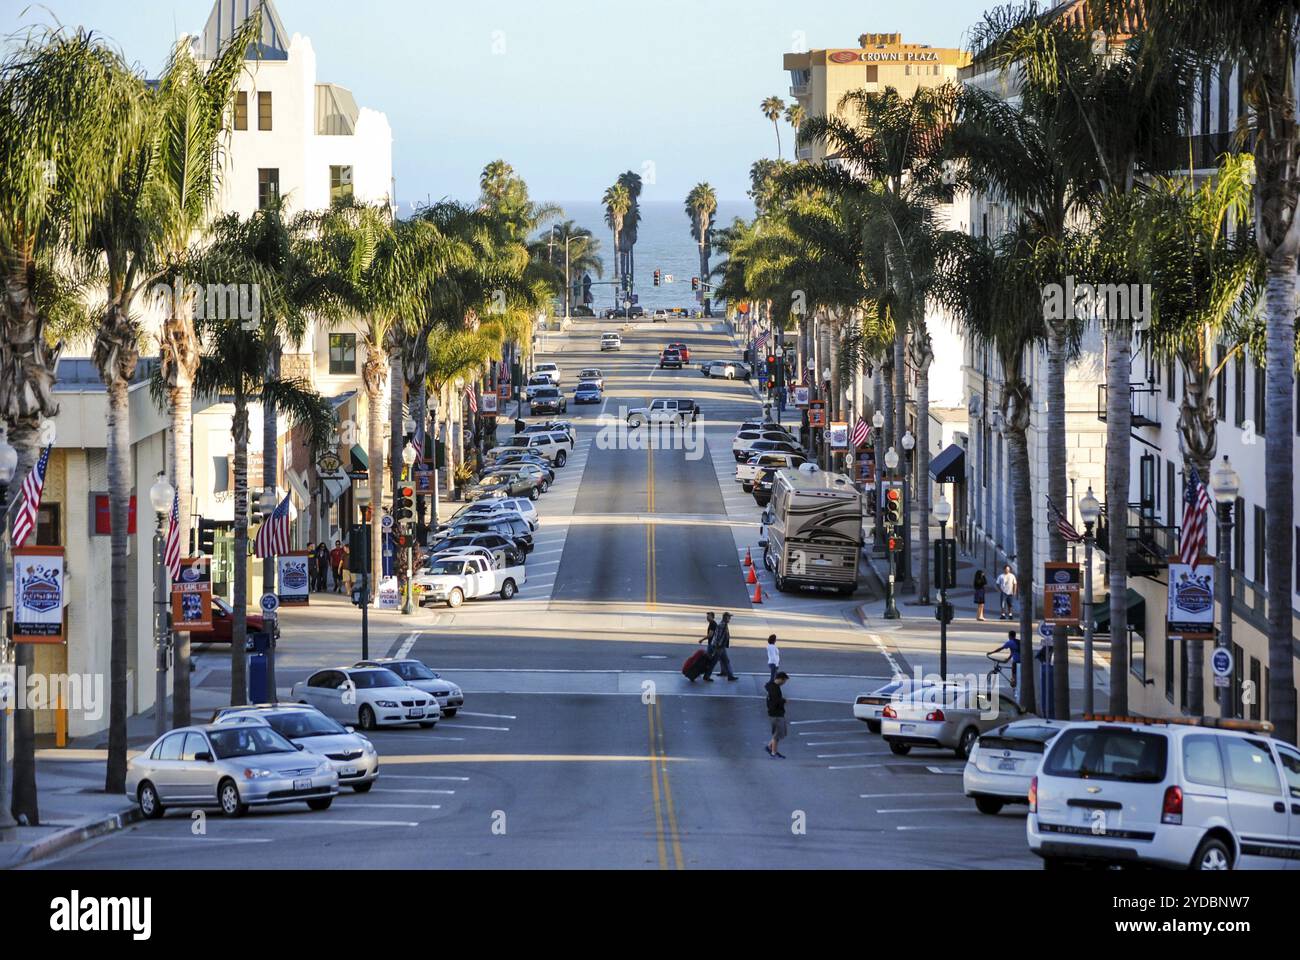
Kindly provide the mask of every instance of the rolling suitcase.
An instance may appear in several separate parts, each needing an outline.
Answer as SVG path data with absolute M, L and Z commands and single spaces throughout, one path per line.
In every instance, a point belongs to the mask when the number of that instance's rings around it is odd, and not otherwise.
M 698 650 L 691 655 L 684 663 L 682 669 L 683 674 L 688 680 L 693 681 L 704 673 L 708 665 L 707 656 L 703 650 Z

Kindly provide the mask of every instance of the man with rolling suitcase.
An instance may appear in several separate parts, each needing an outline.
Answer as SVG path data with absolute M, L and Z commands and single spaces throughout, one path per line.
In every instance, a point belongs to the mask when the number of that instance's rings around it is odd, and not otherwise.
M 711 660 L 712 642 L 717 626 L 714 613 L 710 611 L 707 615 L 707 624 L 706 635 L 699 642 L 707 645 L 705 650 L 697 650 L 683 664 L 682 672 L 687 678 L 691 682 L 703 674 L 706 681 L 712 682 L 712 678 L 708 674 L 711 670 Z
M 723 614 L 721 623 L 716 624 L 712 632 L 709 647 L 711 652 L 709 669 L 705 676 L 705 680 L 712 681 L 711 674 L 715 666 L 720 667 L 723 674 L 729 681 L 737 681 L 738 677 L 734 673 L 731 666 L 728 653 L 730 638 L 728 625 L 732 615 L 727 612 Z M 710 619 L 712 623 L 712 613 Z

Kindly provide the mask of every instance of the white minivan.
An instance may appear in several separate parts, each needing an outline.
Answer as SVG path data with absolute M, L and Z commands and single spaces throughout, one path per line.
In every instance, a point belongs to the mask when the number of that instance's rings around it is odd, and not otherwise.
M 1127 717 L 1076 723 L 1056 736 L 1029 788 L 1028 844 L 1049 869 L 1087 861 L 1115 864 L 1146 864 L 1179 869 L 1300 869 L 1300 750 L 1270 737 L 1271 724 L 1211 718 L 1171 718 L 1167 721 Z

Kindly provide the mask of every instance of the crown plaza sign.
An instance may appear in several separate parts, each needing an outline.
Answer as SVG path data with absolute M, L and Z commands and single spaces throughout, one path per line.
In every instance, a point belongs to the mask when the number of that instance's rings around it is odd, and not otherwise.
M 832 63 L 843 64 L 858 62 L 939 62 L 941 58 L 938 52 L 934 50 L 874 51 L 861 50 L 857 51 L 844 50 L 833 52 L 827 56 Z

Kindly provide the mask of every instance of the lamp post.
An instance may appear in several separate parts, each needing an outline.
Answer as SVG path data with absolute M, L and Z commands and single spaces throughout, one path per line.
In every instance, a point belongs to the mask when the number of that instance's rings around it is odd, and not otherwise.
M 266 656 L 266 677 L 268 700 L 272 703 L 277 703 L 275 663 L 275 634 L 277 614 L 268 617 L 264 610 L 263 615 L 264 630 L 268 633 L 268 640 Z M 262 515 L 262 522 L 266 523 L 277 506 L 277 489 L 273 486 L 268 486 L 263 489 L 259 503 L 259 511 Z M 268 557 L 264 564 L 263 593 L 274 592 L 275 557 Z
M 873 448 L 873 458 L 876 477 L 875 516 L 876 549 L 883 549 L 884 543 L 883 539 L 882 512 L 883 471 L 880 452 L 882 432 L 885 421 L 884 413 L 878 408 L 873 415 L 872 422 L 874 431 Z
M 0 430 L 0 675 L 16 669 L 6 623 L 8 603 L 5 593 L 8 573 L 5 552 L 8 534 L 8 488 L 16 473 L 18 452 L 7 440 L 7 434 Z M 10 705 L 0 696 L 0 840 L 7 839 L 7 834 L 18 825 L 11 815 L 13 779 L 11 775 L 10 736 L 8 717 Z M 13 695 L 18 695 L 16 674 L 14 678 Z
M 354 591 L 359 591 L 362 622 L 362 660 L 369 659 L 368 626 L 369 591 L 369 580 L 371 565 L 371 558 L 367 556 L 360 575 L 360 584 L 359 588 L 354 585 Z M 356 485 L 354 497 L 367 526 L 372 521 L 368 508 L 371 497 L 369 483 Z M 368 529 L 364 540 L 368 554 L 370 541 Z
M 1093 585 L 1092 557 L 1095 540 L 1095 526 L 1101 516 L 1101 506 L 1090 485 L 1078 506 L 1079 514 L 1084 524 L 1085 567 L 1084 582 L 1084 714 L 1093 714 L 1094 710 Z
M 913 452 L 917 441 L 909 429 L 904 433 L 901 442 L 906 459 L 906 469 L 903 476 L 903 524 L 901 577 L 909 585 L 913 578 L 911 559 L 911 531 L 910 527 L 911 505 L 910 483 L 913 466 Z
M 935 519 L 939 522 L 941 534 L 937 550 L 942 559 L 938 571 L 940 635 L 940 679 L 946 681 L 947 671 L 947 637 L 948 609 L 946 595 L 948 570 L 946 536 L 946 525 L 951 515 L 951 505 L 941 492 L 939 498 L 934 507 L 933 512 Z
M 155 667 L 155 737 L 161 737 L 168 729 L 166 704 L 168 663 L 170 638 L 167 609 L 164 520 L 174 501 L 175 490 L 164 473 L 160 471 L 148 494 L 156 517 L 156 527 L 154 537 L 154 611 Z
M 565 320 L 570 319 L 571 305 L 571 300 L 570 261 L 569 244 L 575 240 L 579 240 L 586 241 L 588 238 L 584 236 L 569 236 L 565 241 Z
M 407 536 L 406 559 L 405 595 L 402 611 L 402 615 L 411 615 L 414 611 L 412 600 L 413 596 L 413 537 Z M 405 466 L 406 478 L 410 478 L 412 468 L 417 456 L 414 446 L 408 443 L 402 450 L 402 460 Z
M 1211 474 L 1211 484 L 1218 509 L 1218 588 L 1220 615 L 1220 626 L 1216 646 L 1231 653 L 1232 641 L 1232 611 L 1233 595 L 1229 554 L 1233 518 L 1232 512 L 1240 487 L 1240 479 L 1226 454 Z M 1215 690 L 1220 697 L 1221 715 L 1226 718 L 1233 717 L 1235 698 L 1229 685 Z
M 895 550 L 888 550 L 889 562 L 889 573 L 887 586 L 886 607 L 884 614 L 885 619 L 900 619 L 900 614 L 896 605 L 895 590 L 897 571 L 897 555 Z M 885 464 L 892 475 L 899 465 L 899 456 L 896 450 L 892 447 L 885 453 Z

